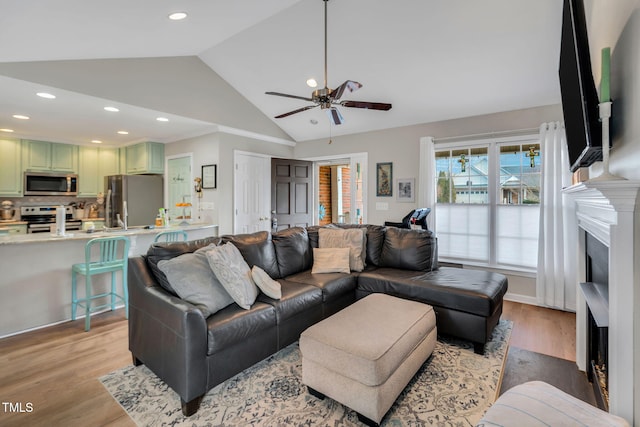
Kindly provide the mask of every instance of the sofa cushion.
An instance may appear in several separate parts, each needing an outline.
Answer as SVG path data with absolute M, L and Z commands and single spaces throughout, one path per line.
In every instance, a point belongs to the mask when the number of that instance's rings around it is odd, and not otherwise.
M 262 231 L 249 234 L 227 235 L 222 237 L 222 242 L 232 242 L 242 255 L 250 268 L 257 265 L 269 274 L 269 276 L 276 279 L 282 277 L 279 270 L 275 250 L 272 241 L 270 232 Z
M 280 325 L 288 319 L 322 304 L 322 290 L 313 286 L 300 283 L 289 282 L 288 280 L 280 279 L 279 282 L 281 284 L 282 296 L 280 300 L 275 300 L 263 294 L 259 295 L 258 301 L 264 302 L 273 306 L 276 311 L 277 324 Z
M 442 267 L 437 270 L 428 272 L 389 268 L 381 268 L 361 273 L 358 278 L 358 289 L 367 293 L 381 293 L 423 302 L 435 306 L 442 307 L 486 317 L 490 316 L 501 304 L 508 287 L 507 277 L 501 274 L 482 270 L 463 269 L 446 267 Z
M 350 260 L 350 248 L 313 248 L 314 263 L 311 272 L 312 274 L 333 273 L 350 273 L 349 258 Z
M 273 306 L 260 302 L 255 302 L 249 310 L 244 310 L 234 303 L 207 318 L 207 355 L 212 355 L 222 350 L 226 350 L 234 345 L 238 343 L 246 342 L 259 334 L 263 331 L 272 328 L 276 327 L 276 312 Z
M 381 255 L 380 266 L 401 269 L 424 271 L 429 271 L 437 269 L 437 241 L 433 233 L 427 230 L 421 230 L 401 229 L 394 227 L 389 227 L 386 231 Z
M 357 275 L 353 274 L 336 273 L 318 274 L 312 274 L 309 270 L 293 275 L 289 276 L 285 279 L 290 282 L 297 282 L 315 286 L 321 289 L 324 302 L 330 302 L 340 298 L 347 294 L 354 292 L 357 284 Z
M 285 277 L 311 268 L 313 263 L 313 256 L 309 241 L 307 230 L 301 227 L 292 227 L 272 234 L 272 240 L 276 255 L 280 276 Z
M 210 267 L 205 252 L 210 247 L 204 247 L 192 253 L 187 253 L 165 260 L 160 260 L 157 265 L 165 275 L 172 287 L 180 298 L 196 306 L 202 311 L 205 318 L 234 302 L 234 301 L 217 279 Z
M 207 258 L 213 272 L 224 288 L 238 305 L 243 308 L 248 310 L 255 301 L 259 291 L 251 276 L 251 270 L 237 248 L 231 243 L 227 243 L 222 245 L 213 247 L 205 252 Z
M 218 237 L 207 237 L 209 238 L 200 239 L 184 242 L 164 242 L 153 243 L 149 248 L 146 255 L 144 257 L 155 279 L 162 287 L 173 295 L 178 295 L 172 287 L 165 275 L 158 267 L 157 265 L 160 260 L 166 260 L 187 253 L 195 252 L 196 250 L 211 244 L 218 244 L 222 240 Z
M 268 276 L 268 274 L 262 269 L 255 264 L 251 269 L 251 275 L 254 282 L 262 292 L 271 298 L 276 299 L 281 299 L 281 295 L 282 296 L 280 283 Z
M 366 238 L 364 229 L 345 229 L 321 228 L 319 231 L 319 248 L 350 248 L 349 263 L 351 271 L 361 271 L 365 268 L 366 250 Z

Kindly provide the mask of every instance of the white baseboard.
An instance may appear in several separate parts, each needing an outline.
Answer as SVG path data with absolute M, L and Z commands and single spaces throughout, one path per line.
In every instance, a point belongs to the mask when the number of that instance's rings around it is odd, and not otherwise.
M 538 306 L 541 306 L 538 302 L 536 297 L 518 294 L 514 294 L 507 292 L 504 297 L 504 300 L 526 304 Z

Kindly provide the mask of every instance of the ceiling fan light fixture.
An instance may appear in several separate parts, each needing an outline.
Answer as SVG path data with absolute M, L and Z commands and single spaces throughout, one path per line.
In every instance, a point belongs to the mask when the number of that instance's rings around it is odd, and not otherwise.
M 168 15 L 168 19 L 175 21 L 183 20 L 184 19 L 188 16 L 186 12 L 174 12 Z

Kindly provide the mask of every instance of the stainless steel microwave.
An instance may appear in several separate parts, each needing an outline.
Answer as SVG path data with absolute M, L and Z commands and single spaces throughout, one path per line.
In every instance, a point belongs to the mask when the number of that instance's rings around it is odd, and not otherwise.
M 23 192 L 24 196 L 35 195 L 64 196 L 77 196 L 78 190 L 78 178 L 77 174 L 59 173 L 33 172 L 24 172 L 24 183 Z

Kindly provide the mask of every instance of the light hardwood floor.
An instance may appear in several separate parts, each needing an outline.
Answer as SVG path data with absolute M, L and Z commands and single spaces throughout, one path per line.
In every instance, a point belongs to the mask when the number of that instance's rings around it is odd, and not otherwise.
M 0 340 L 0 402 L 0 421 L 0 426 L 136 426 L 97 379 L 101 376 L 131 363 L 131 356 L 128 350 L 128 328 L 122 310 L 96 316 L 92 319 L 90 332 L 84 333 L 82 319 Z M 575 314 L 505 301 L 503 318 L 514 321 L 510 345 L 564 359 L 575 360 Z M 11 412 L 7 403 L 21 404 L 24 411 L 28 411 L 27 403 L 31 404 L 32 412 Z

